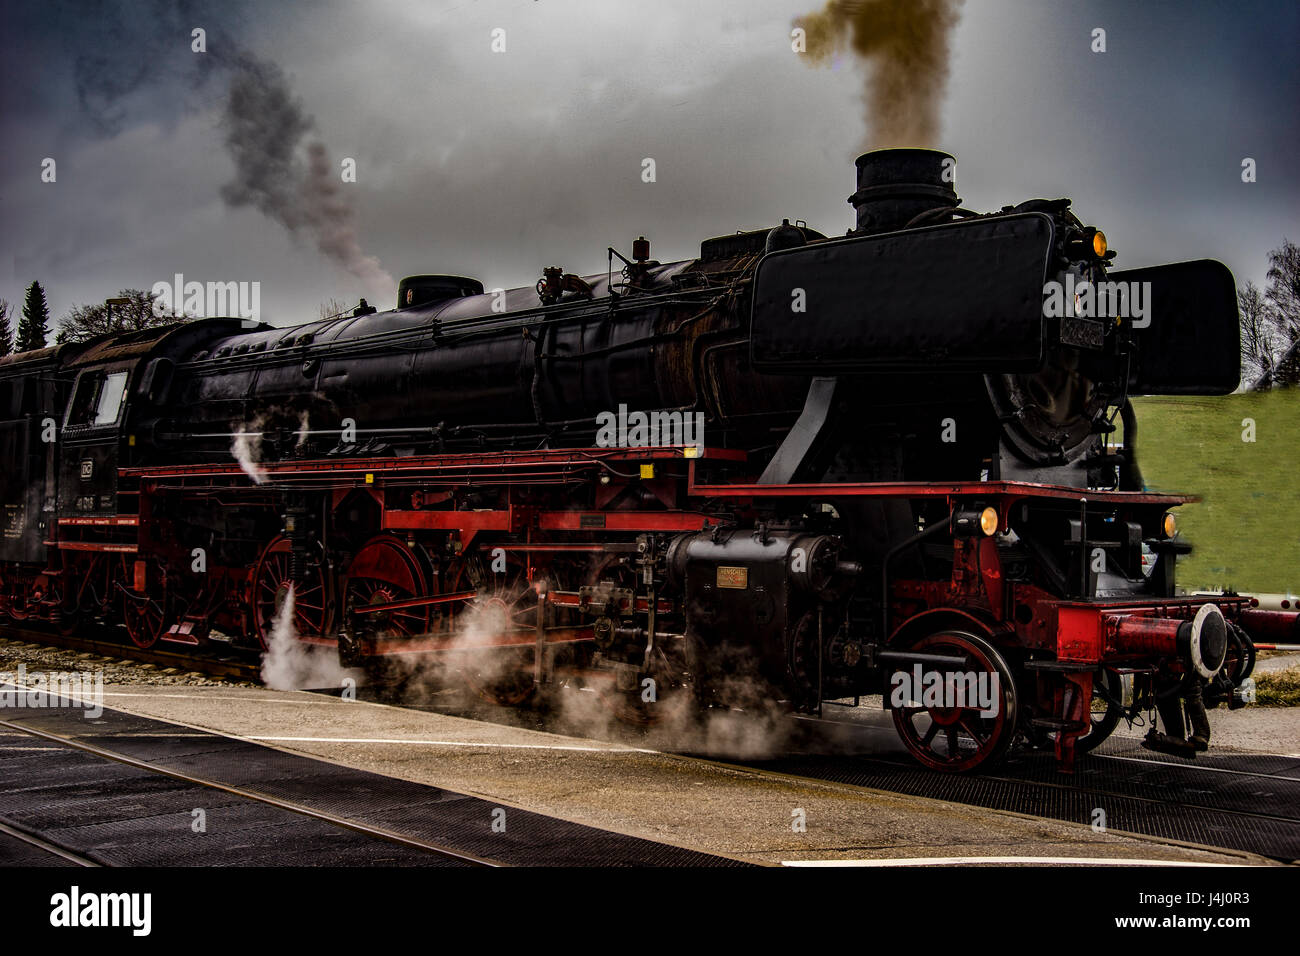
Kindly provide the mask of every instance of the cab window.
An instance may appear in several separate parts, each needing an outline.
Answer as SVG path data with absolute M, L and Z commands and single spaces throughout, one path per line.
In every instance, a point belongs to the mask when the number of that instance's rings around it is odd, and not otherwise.
M 112 373 L 106 376 L 100 391 L 99 400 L 96 404 L 96 413 L 92 425 L 110 425 L 117 421 L 125 395 L 128 373 L 124 371 Z
M 67 424 L 73 426 L 97 426 L 112 425 L 118 420 L 125 397 L 128 371 L 84 374 L 79 378 L 69 410 Z

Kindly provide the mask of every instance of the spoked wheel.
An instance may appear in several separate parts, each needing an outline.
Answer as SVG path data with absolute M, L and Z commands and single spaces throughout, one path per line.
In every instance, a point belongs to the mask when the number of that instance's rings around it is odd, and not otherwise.
M 347 605 L 360 631 L 374 638 L 382 640 L 409 638 L 425 634 L 429 629 L 429 610 L 428 605 L 370 613 L 357 613 L 367 605 L 390 604 L 427 595 L 427 582 L 418 557 L 402 540 L 386 535 L 372 539 L 358 551 L 348 568 Z
M 913 650 L 966 658 L 965 667 L 921 663 L 922 687 L 909 687 L 914 681 L 915 667 L 897 671 L 885 691 L 893 696 L 893 720 L 904 745 L 915 758 L 929 768 L 947 772 L 966 772 L 992 763 L 1003 756 L 1016 734 L 1018 700 L 1014 678 L 1004 658 L 988 640 L 966 631 L 947 630 L 923 638 L 909 647 Z M 906 675 L 906 682 L 897 682 L 898 674 Z
M 294 588 L 291 575 L 291 543 L 286 536 L 278 536 L 264 549 L 254 568 L 252 584 L 252 600 L 255 635 L 264 650 L 269 648 L 274 629 L 292 590 L 293 602 L 292 626 L 296 638 L 307 641 L 323 639 L 329 631 L 331 603 L 320 548 L 315 545 L 310 545 L 303 556 L 303 581 Z
M 462 675 L 467 685 L 484 700 L 503 706 L 518 706 L 535 694 L 535 639 L 540 588 L 550 572 L 538 572 L 533 584 L 527 580 L 526 567 L 508 553 L 505 572 L 493 574 L 476 556 L 461 562 L 451 576 L 450 591 L 476 590 L 476 596 L 465 604 L 456 616 L 454 646 L 463 653 Z M 518 646 L 502 645 L 512 639 L 520 641 Z M 545 624 L 551 625 L 554 614 L 552 609 Z M 548 579 L 546 585 L 558 586 Z
M 124 574 L 121 598 L 123 621 L 129 636 L 135 645 L 143 649 L 151 647 L 167 632 L 172 623 L 171 616 L 172 602 L 165 573 L 152 561 L 148 562 L 146 570 L 146 587 L 143 593 L 136 592 L 130 585 L 135 584 L 133 561 L 124 560 Z

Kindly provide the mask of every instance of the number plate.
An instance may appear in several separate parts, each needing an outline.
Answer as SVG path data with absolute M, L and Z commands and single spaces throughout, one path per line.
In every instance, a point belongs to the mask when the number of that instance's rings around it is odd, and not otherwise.
M 729 589 L 747 589 L 748 577 L 748 569 L 744 567 L 734 567 L 718 566 L 716 579 L 717 587 Z

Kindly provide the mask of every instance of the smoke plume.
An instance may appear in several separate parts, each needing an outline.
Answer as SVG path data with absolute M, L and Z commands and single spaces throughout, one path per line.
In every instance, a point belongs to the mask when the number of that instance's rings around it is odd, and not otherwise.
M 890 146 L 937 146 L 939 127 L 939 113 L 949 73 L 949 36 L 959 17 L 960 0 L 830 0 L 822 10 L 795 21 L 806 31 L 807 54 L 817 63 L 829 63 L 838 52 L 851 51 L 865 69 L 864 99 L 866 131 L 863 147 L 869 149 Z
M 315 125 L 277 66 L 252 54 L 240 37 L 252 35 L 250 20 L 257 5 L 249 0 L 224 1 L 218 16 L 209 0 L 42 0 L 39 4 L 17 5 L 14 32 L 72 66 L 72 81 L 81 120 L 79 128 L 98 136 L 116 136 L 134 116 L 147 112 L 150 121 L 174 126 L 182 117 L 213 107 L 213 96 L 226 89 L 222 111 L 226 145 L 235 165 L 234 177 L 220 191 L 231 207 L 252 206 L 295 236 L 309 239 L 328 259 L 358 279 L 372 298 L 390 295 L 396 283 L 375 258 L 361 252 L 352 200 L 342 184 L 340 167 L 314 132 Z M 198 26 L 206 31 L 204 52 L 193 51 L 191 31 Z
M 282 71 L 274 65 L 244 55 L 235 70 L 223 117 L 227 146 L 236 166 L 234 178 L 221 189 L 222 198 L 232 207 L 252 206 L 296 236 L 304 234 L 313 239 L 319 251 L 358 279 L 375 298 L 388 294 L 396 283 L 374 257 L 363 254 L 356 233 L 354 209 L 343 188 L 339 169 L 330 161 L 327 148 L 317 140 L 303 144 L 315 124 L 295 98 Z

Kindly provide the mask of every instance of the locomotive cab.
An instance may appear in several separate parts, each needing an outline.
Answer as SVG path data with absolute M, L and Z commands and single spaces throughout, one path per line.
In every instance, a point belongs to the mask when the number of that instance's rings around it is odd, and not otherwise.
M 78 374 L 63 424 L 63 439 L 60 446 L 60 488 L 59 511 L 63 514 L 95 514 L 114 513 L 117 508 L 117 487 L 116 476 L 122 420 L 133 369 L 132 363 L 113 363 L 83 370 Z
M 43 562 L 47 556 L 46 535 L 49 517 L 55 506 L 57 432 L 70 389 L 71 377 L 63 372 L 64 361 L 79 350 L 74 346 L 59 346 L 0 358 L 0 458 L 4 463 L 0 478 L 0 562 Z

